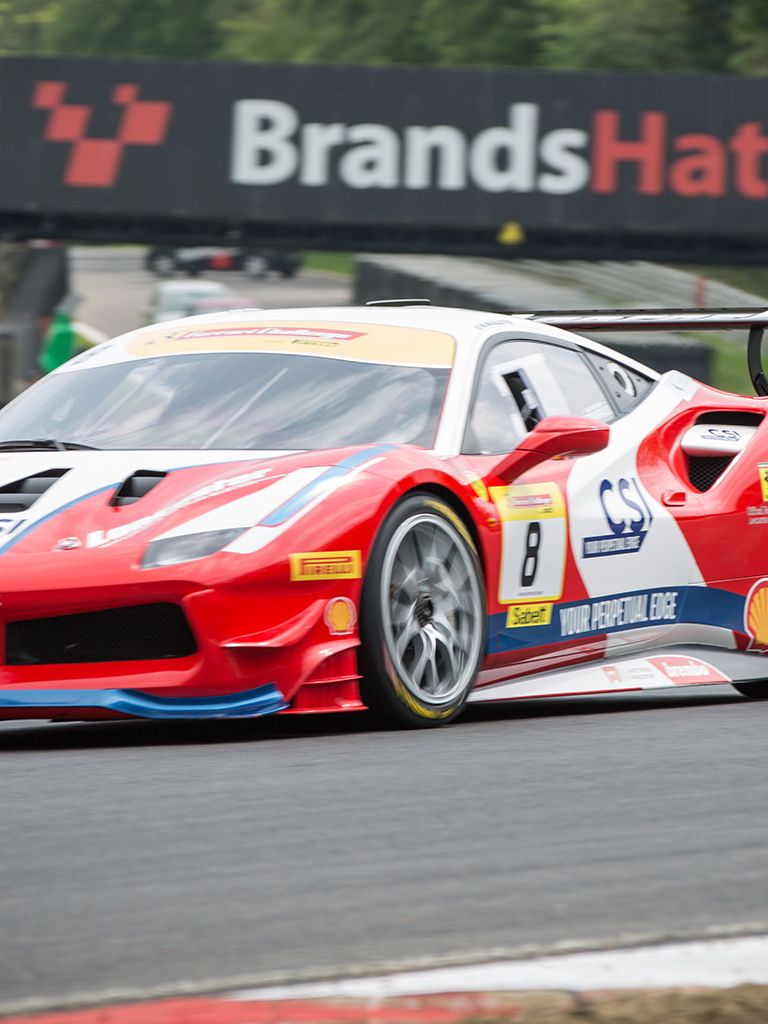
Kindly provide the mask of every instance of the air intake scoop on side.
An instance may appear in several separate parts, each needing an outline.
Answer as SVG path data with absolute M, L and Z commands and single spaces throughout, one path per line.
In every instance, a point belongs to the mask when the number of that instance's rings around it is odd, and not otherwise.
M 16 513 L 26 511 L 59 479 L 69 472 L 68 468 L 53 469 L 15 481 L 0 487 L 0 513 Z
M 113 495 L 109 503 L 112 507 L 119 507 L 131 504 L 142 498 L 160 482 L 167 475 L 164 471 L 142 470 L 137 470 L 125 480 Z
M 740 453 L 756 432 L 757 427 L 749 425 L 737 425 L 726 423 L 699 423 L 687 430 L 682 439 L 681 446 L 686 455 L 707 457 L 720 456 L 734 456 Z

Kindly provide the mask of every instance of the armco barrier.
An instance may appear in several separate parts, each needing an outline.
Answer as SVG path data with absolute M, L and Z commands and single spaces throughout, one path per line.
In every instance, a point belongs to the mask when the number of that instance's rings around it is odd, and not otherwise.
M 577 281 L 568 281 L 563 272 L 558 282 L 540 272 L 531 273 L 524 269 L 525 263 L 507 264 L 498 261 L 430 256 L 358 256 L 354 300 L 358 303 L 387 298 L 425 298 L 438 305 L 511 312 L 522 312 L 540 309 L 589 309 L 610 304 L 611 289 L 605 288 L 602 295 L 590 293 Z M 712 351 L 706 344 L 677 335 L 662 333 L 631 335 L 624 333 L 608 334 L 601 332 L 596 339 L 661 372 L 678 369 L 703 382 L 711 381 Z

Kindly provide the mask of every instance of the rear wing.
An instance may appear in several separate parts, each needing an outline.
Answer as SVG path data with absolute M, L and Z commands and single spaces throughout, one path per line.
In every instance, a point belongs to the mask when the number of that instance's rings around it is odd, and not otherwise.
M 634 309 L 554 310 L 510 314 L 570 330 L 588 333 L 600 331 L 652 331 L 663 329 L 679 331 L 748 330 L 748 347 L 747 354 L 749 374 L 757 395 L 768 396 L 768 379 L 763 371 L 761 349 L 764 333 L 768 325 L 768 310 L 760 307 L 718 308 Z

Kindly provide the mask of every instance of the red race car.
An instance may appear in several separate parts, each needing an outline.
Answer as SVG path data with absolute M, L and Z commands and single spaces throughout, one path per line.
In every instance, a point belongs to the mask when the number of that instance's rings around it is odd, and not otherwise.
M 758 390 L 767 390 L 758 361 L 765 312 L 516 316 L 443 308 L 403 301 L 350 308 L 233 311 L 152 325 L 97 346 L 43 379 L 0 412 L 0 717 L 53 719 L 234 717 L 372 709 L 384 722 L 433 726 L 455 719 L 467 702 L 729 683 L 749 697 L 767 696 L 768 598 L 768 432 L 765 398 L 726 395 L 677 372 L 661 375 L 565 328 L 751 327 L 750 365 Z

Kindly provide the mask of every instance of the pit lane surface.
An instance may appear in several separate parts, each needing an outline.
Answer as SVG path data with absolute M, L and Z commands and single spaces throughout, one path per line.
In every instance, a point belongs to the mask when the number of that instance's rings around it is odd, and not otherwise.
M 650 695 L 575 699 L 470 709 L 455 726 L 432 732 L 375 732 L 364 715 L 229 723 L 0 726 L 3 778 L 0 1006 L 30 998 L 125 990 L 170 990 L 179 982 L 226 984 L 316 968 L 339 967 L 570 942 L 620 942 L 629 935 L 702 935 L 713 927 L 757 925 L 768 920 L 768 829 L 765 761 L 768 703 L 751 703 L 721 687 Z
M 712 928 L 748 928 L 768 922 L 767 704 L 748 703 L 729 688 L 471 708 L 457 725 L 434 732 L 374 732 L 365 716 L 196 724 L 1 725 L 0 1008 L 26 1000 L 99 995 L 110 989 L 171 991 L 184 983 L 200 987 L 397 960 L 410 962 L 561 943 L 614 943 L 636 935 L 702 935 Z M 75 253 L 75 287 L 84 297 L 77 315 L 112 333 L 135 326 L 152 282 L 130 252 L 116 249 L 114 254 Z M 224 274 L 222 281 L 267 305 L 345 301 L 344 285 L 323 275 L 304 274 L 294 281 L 239 282 Z

